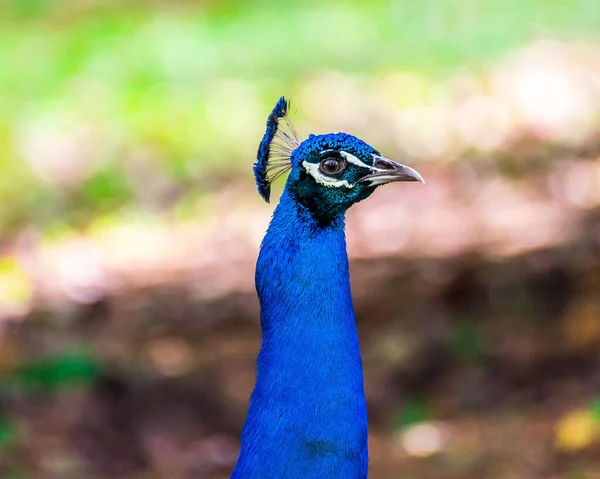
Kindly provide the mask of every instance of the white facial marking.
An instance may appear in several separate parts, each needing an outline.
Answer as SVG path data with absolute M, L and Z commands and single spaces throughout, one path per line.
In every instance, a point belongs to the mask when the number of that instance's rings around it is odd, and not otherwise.
M 339 180 L 322 174 L 319 169 L 319 164 L 303 161 L 303 166 L 307 172 L 309 174 L 314 178 L 316 182 L 325 186 L 335 187 L 339 187 L 343 186 L 347 188 L 353 188 L 355 184 L 351 184 L 346 180 Z
M 307 172 L 320 184 L 325 186 L 338 187 L 343 186 L 349 188 L 353 188 L 355 184 L 351 184 L 346 180 L 339 180 L 322 174 L 319 169 L 319 164 L 311 163 L 304 161 L 303 165 Z M 356 166 L 367 169 L 373 172 L 382 172 L 386 170 L 369 165 L 365 163 L 357 157 L 345 151 L 339 151 L 340 155 L 346 159 L 350 163 Z M 368 180 L 372 186 L 383 184 L 391 180 L 391 177 L 383 176 L 374 178 Z
M 370 170 L 373 172 L 383 172 L 388 170 L 379 168 L 369 165 L 365 163 L 355 156 L 349 153 L 344 151 L 340 151 L 340 153 L 348 162 L 360 167 L 362 167 Z M 374 159 L 379 156 L 373 154 Z
M 344 151 L 339 151 L 340 155 L 344 157 L 348 162 L 357 166 L 365 168 L 372 170 L 374 169 L 372 166 L 368 165 L 355 156 L 349 153 Z

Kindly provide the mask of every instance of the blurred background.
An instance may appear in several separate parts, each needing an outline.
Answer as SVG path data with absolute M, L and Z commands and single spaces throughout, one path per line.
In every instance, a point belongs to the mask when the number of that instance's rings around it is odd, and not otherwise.
M 367 140 L 387 156 L 418 168 L 427 185 L 391 185 L 349 211 L 347 232 L 355 303 L 363 353 L 371 428 L 371 477 L 375 479 L 600 479 L 600 3 L 596 0 L 347 0 L 284 2 L 271 0 L 137 1 L 3 0 L 0 9 L 0 477 L 6 479 L 133 479 L 226 478 L 233 466 L 254 376 L 254 362 L 260 339 L 253 275 L 255 257 L 273 209 L 257 196 L 251 169 L 268 114 L 280 94 L 292 98 L 292 117 L 300 134 L 346 131 Z

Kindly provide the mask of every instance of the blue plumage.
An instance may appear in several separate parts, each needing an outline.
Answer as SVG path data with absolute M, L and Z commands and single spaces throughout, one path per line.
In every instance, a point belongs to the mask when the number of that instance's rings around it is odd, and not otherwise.
M 416 171 L 385 158 L 362 140 L 343 133 L 311 136 L 301 144 L 294 134 L 281 137 L 288 148 L 278 151 L 281 168 L 291 169 L 285 188 L 261 247 L 257 263 L 255 281 L 261 307 L 262 346 L 257 361 L 257 379 L 242 437 L 240 456 L 231 477 L 235 479 L 283 478 L 292 479 L 364 479 L 367 475 L 367 416 L 363 385 L 363 372 L 350 288 L 344 228 L 344 212 L 353 204 L 369 196 L 379 185 L 393 181 L 423 181 Z M 282 97 L 267 122 L 267 132 L 261 143 L 255 170 L 259 192 L 268 201 L 270 180 L 269 163 L 273 158 L 272 142 L 280 129 L 279 119 L 283 117 L 292 132 L 293 128 L 286 115 L 287 105 Z

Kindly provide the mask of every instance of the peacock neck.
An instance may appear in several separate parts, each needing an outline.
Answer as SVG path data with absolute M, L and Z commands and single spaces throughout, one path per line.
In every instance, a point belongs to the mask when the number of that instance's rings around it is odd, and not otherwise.
M 325 225 L 315 220 L 307 209 L 298 203 L 286 190 L 282 196 L 261 247 L 256 270 L 256 286 L 260 302 L 263 340 L 257 363 L 257 379 L 242 437 L 242 450 L 232 477 L 238 479 L 274 477 L 364 479 L 367 474 L 367 424 L 362 367 L 351 296 L 344 230 L 344 220 L 342 216 Z

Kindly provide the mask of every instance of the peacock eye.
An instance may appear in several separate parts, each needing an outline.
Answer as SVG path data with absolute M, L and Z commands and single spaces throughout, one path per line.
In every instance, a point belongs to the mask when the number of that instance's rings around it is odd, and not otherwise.
M 346 160 L 342 158 L 331 157 L 327 157 L 320 162 L 320 168 L 321 172 L 327 175 L 334 175 L 339 173 L 345 170 L 347 166 Z

